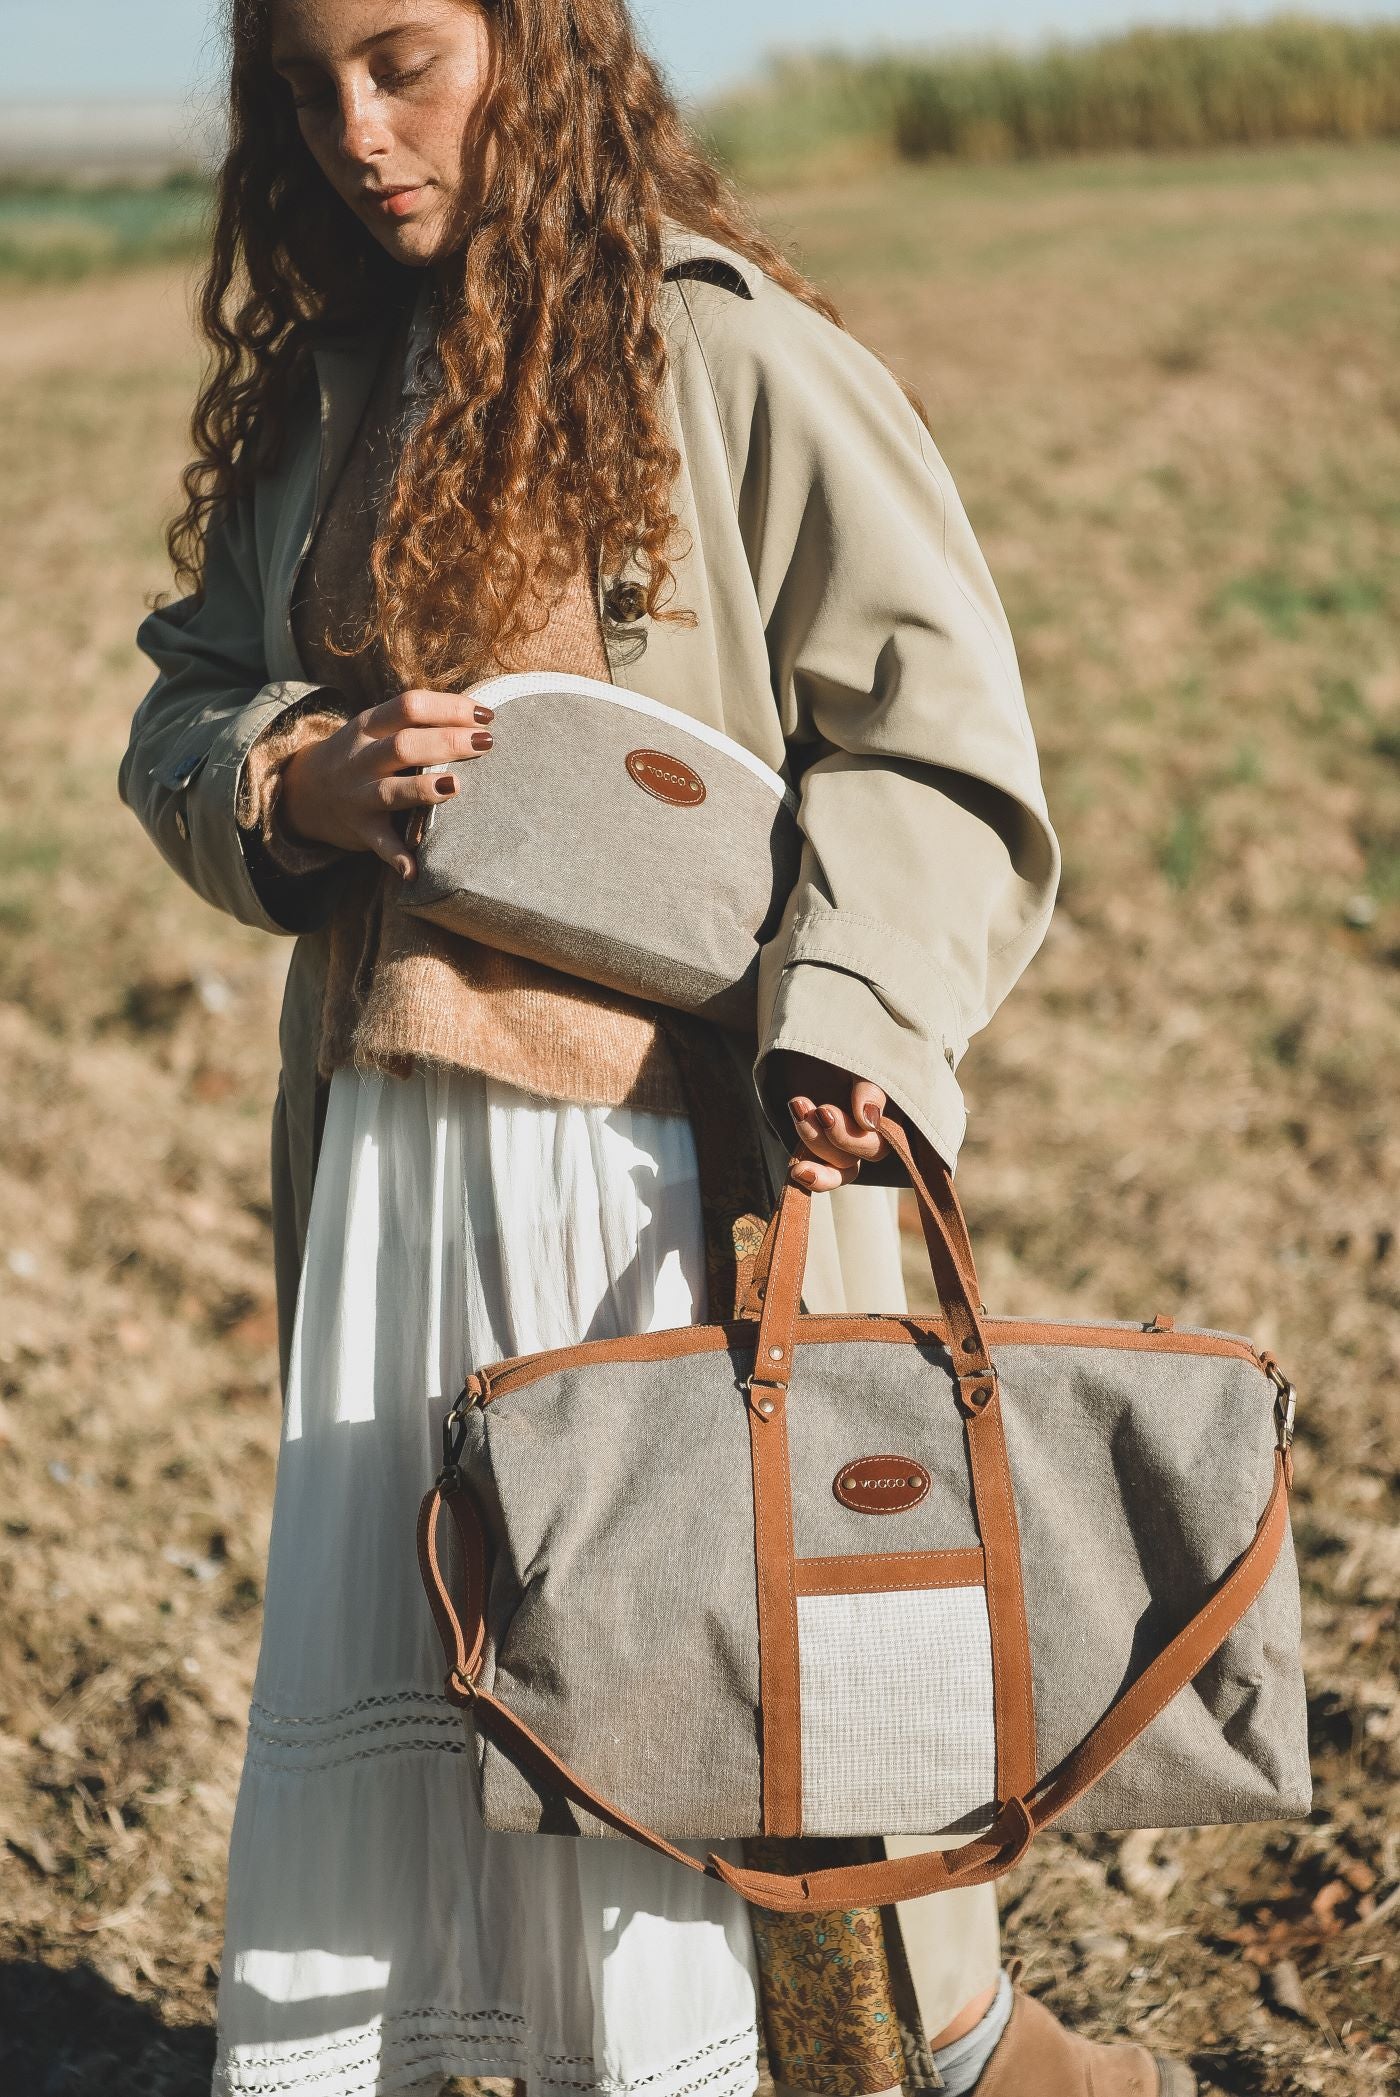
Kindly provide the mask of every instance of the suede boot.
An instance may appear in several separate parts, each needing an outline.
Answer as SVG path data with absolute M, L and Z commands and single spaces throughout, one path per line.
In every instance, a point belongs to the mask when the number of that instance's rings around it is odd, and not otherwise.
M 1047 2009 L 1018 1989 L 1008 2027 L 989 2059 L 977 2086 L 976 2097 L 1194 2097 L 1198 2084 L 1187 2067 L 1155 2056 L 1136 2044 L 1095 2044 L 1066 2029 Z

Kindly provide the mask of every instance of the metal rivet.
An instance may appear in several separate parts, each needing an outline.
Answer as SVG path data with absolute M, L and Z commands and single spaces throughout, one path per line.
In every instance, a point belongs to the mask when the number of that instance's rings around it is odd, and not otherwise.
M 781 1360 L 783 1356 L 783 1349 L 779 1346 L 772 1346 L 769 1351 L 770 1360 L 777 1361 Z
M 775 1409 L 774 1401 L 766 1398 L 759 1401 L 757 1409 L 763 1417 L 771 1417 Z
M 909 1477 L 906 1482 L 907 1486 L 912 1489 L 918 1488 L 922 1481 L 915 1477 Z

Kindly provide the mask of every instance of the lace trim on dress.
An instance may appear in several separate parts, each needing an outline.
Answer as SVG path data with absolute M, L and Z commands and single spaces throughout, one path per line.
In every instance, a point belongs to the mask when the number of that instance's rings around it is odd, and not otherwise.
M 489 2076 L 525 2079 L 531 2093 L 580 2093 L 586 2097 L 750 2097 L 757 2078 L 757 2041 L 751 2026 L 644 2077 L 625 2081 L 591 2072 L 591 2063 L 581 2057 L 538 2054 L 519 2014 L 504 2012 L 457 2013 L 428 2007 L 392 2013 L 375 2022 L 330 2035 L 317 2043 L 220 2050 L 211 2097 L 289 2097 L 314 2091 L 316 2097 L 435 2097 L 443 2078 Z
M 409 1691 L 372 1695 L 324 1716 L 283 1715 L 255 1702 L 250 1708 L 247 1765 L 292 1773 L 310 1773 L 383 1754 L 431 1749 L 452 1754 L 466 1753 L 470 1746 L 461 1714 L 440 1697 Z

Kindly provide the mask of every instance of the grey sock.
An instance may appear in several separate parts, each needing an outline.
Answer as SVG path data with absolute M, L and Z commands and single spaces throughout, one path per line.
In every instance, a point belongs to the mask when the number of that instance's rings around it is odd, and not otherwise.
M 934 2053 L 933 2064 L 941 2079 L 945 2097 L 965 2097 L 974 2090 L 992 2053 L 1005 2031 L 1013 2006 L 1013 1988 L 1008 1974 L 1002 1970 L 993 2003 L 979 2023 L 966 2035 Z

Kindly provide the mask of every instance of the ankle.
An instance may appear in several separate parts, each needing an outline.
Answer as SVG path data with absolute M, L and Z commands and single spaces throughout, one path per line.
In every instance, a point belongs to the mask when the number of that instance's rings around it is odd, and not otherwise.
M 926 2042 L 931 2051 L 938 2051 L 956 2042 L 967 2035 L 983 2020 L 996 2001 L 1000 1977 L 963 2006 L 949 2023 L 938 2032 L 929 2036 Z
M 1013 2007 L 1013 1988 L 1009 1975 L 1002 1971 L 982 2016 L 968 2026 L 965 2021 L 974 2005 L 970 2005 L 952 2024 L 965 2026 L 959 2037 L 934 2045 L 933 2066 L 948 2097 L 969 2097 L 976 2089 L 987 2065 L 1005 2033 Z M 974 2001 L 987 2001 L 985 1995 Z

